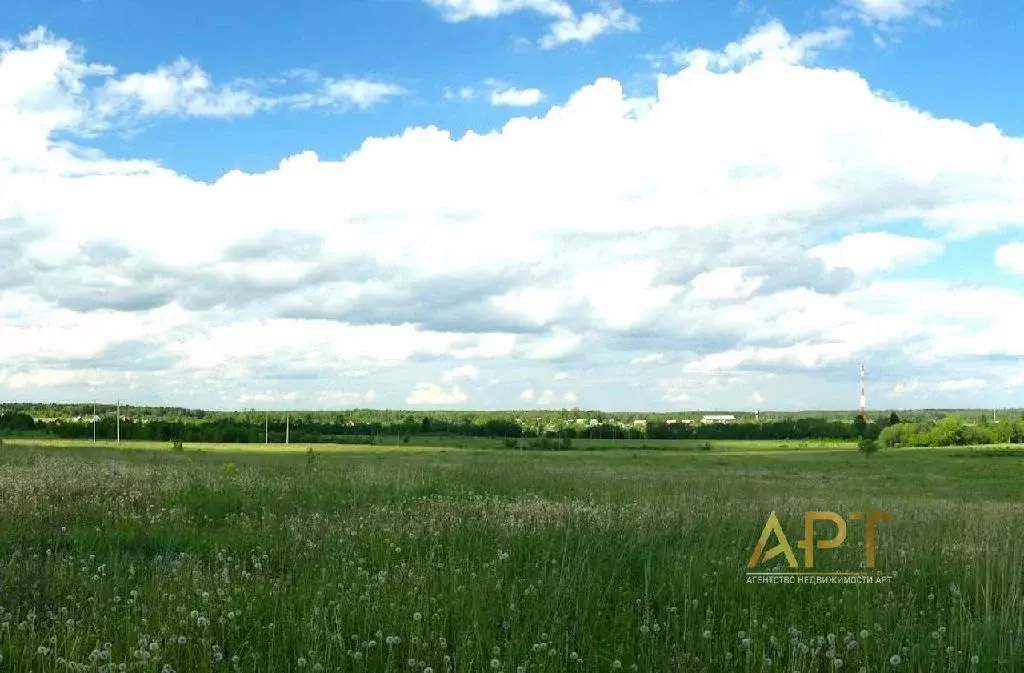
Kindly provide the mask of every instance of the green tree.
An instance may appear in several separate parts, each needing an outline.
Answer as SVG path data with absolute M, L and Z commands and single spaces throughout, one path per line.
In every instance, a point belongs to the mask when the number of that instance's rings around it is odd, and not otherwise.
M 888 423 L 887 425 L 890 426 L 896 425 L 900 423 L 900 419 L 898 415 L 894 411 L 890 413 Z
M 864 437 L 858 442 L 858 449 L 864 453 L 866 459 L 876 452 L 878 449 L 878 443 L 876 440 Z
M 857 415 L 854 419 L 853 424 L 855 435 L 858 437 L 864 437 L 867 427 L 867 423 L 863 416 Z

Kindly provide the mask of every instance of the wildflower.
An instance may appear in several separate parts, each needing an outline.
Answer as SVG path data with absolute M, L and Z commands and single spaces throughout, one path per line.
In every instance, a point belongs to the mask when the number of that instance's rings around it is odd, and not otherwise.
M 413 615 L 413 620 L 418 622 L 422 620 L 422 614 L 419 612 L 415 612 Z
M 865 629 L 862 629 L 859 634 L 861 639 L 865 639 L 869 637 L 869 631 Z
M 709 639 L 711 636 L 711 631 L 709 630 L 704 630 L 702 635 L 704 639 Z
M 834 668 L 838 670 L 840 668 L 843 666 L 843 661 L 840 659 L 834 659 L 832 663 L 833 663 Z
M 741 640 L 741 644 L 745 647 L 749 647 L 751 640 L 750 638 L 744 638 Z
M 902 661 L 900 655 L 895 654 L 890 657 L 890 664 L 894 667 L 899 666 Z
M 305 667 L 307 662 L 305 658 L 301 657 L 300 656 L 297 660 L 297 665 L 300 669 Z
M 499 660 L 497 659 L 492 659 L 490 663 L 491 668 L 495 670 L 497 670 L 501 665 Z
M 620 661 L 615 659 L 612 663 L 612 668 L 615 669 L 620 669 L 622 665 Z
M 974 665 L 978 664 L 979 660 L 979 656 L 977 655 L 972 655 L 970 659 L 970 664 Z

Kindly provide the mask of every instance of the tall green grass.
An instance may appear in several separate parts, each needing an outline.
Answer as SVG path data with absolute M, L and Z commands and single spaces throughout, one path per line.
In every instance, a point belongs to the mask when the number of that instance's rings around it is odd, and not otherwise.
M 597 671 L 1024 671 L 1024 457 L 1010 453 L 885 451 L 867 461 L 856 452 L 736 455 L 618 452 L 555 454 L 500 452 L 314 453 L 310 455 L 82 450 L 4 446 L 0 451 L 0 671 Z M 778 511 L 794 545 L 808 508 L 847 512 L 890 508 L 896 519 L 880 527 L 878 565 L 895 576 L 883 585 L 764 585 L 747 583 L 746 564 L 769 511 Z M 823 570 L 855 570 L 863 566 L 863 535 L 851 524 L 849 541 L 837 551 L 817 553 Z

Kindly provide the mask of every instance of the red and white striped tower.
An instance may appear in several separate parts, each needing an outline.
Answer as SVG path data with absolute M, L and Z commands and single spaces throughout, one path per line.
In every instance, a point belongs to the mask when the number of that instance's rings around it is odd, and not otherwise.
M 860 415 L 866 422 L 866 400 L 865 377 L 865 367 L 863 361 L 860 364 Z

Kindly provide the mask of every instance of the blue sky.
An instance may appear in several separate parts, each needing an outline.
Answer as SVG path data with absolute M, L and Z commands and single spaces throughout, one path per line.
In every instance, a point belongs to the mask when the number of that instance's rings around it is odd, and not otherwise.
M 1018 344 L 1024 267 L 1024 94 L 1012 65 L 1023 58 L 1020 3 L 971 0 L 847 0 L 799 3 L 545 0 L 382 0 L 239 3 L 7 0 L 0 16 L 0 190 L 0 262 L 1 394 L 13 399 L 103 399 L 128 386 L 139 401 L 208 406 L 573 406 L 640 409 L 853 407 L 857 363 L 865 359 L 874 378 L 871 398 L 886 407 L 1024 405 L 1024 352 Z
M 359 115 L 285 113 L 230 123 L 161 122 L 126 141 L 108 137 L 96 144 L 116 156 L 147 156 L 201 179 L 213 180 L 228 169 L 267 170 L 285 156 L 310 148 L 332 159 L 355 149 L 365 137 L 398 133 L 408 126 L 434 124 L 455 132 L 492 130 L 522 110 L 489 107 L 484 100 L 472 106 L 444 103 L 444 87 L 477 86 L 488 77 L 544 91 L 548 102 L 557 104 L 581 86 L 605 75 L 624 82 L 631 94 L 650 95 L 656 70 L 645 57 L 732 41 L 762 21 L 778 18 L 793 34 L 822 28 L 843 7 L 833 2 L 696 2 L 640 0 L 627 5 L 642 29 L 605 34 L 588 43 L 572 43 L 546 50 L 520 44 L 521 39 L 536 42 L 549 20 L 527 9 L 498 17 L 446 22 L 438 11 L 421 0 L 304 1 L 297 3 L 204 2 L 140 3 L 117 0 L 58 1 L 10 0 L 0 16 L 2 31 L 9 39 L 41 25 L 87 49 L 91 61 L 115 64 L 121 71 L 145 71 L 184 55 L 222 82 L 240 78 L 268 79 L 292 69 L 313 69 L 327 76 L 375 76 L 399 83 L 413 91 L 403 105 L 383 106 Z M 928 3 L 927 14 L 874 27 L 844 20 L 854 33 L 845 46 L 822 56 L 821 65 L 857 69 L 878 89 L 889 91 L 936 115 L 979 123 L 990 121 L 1016 136 L 1024 132 L 1024 94 L 1012 67 L 998 67 L 1024 58 L 1019 32 L 1024 20 L 1024 6 L 1009 2 L 951 1 Z M 578 12 L 599 9 L 595 3 L 580 2 Z M 881 49 L 874 42 L 876 36 L 888 44 Z

